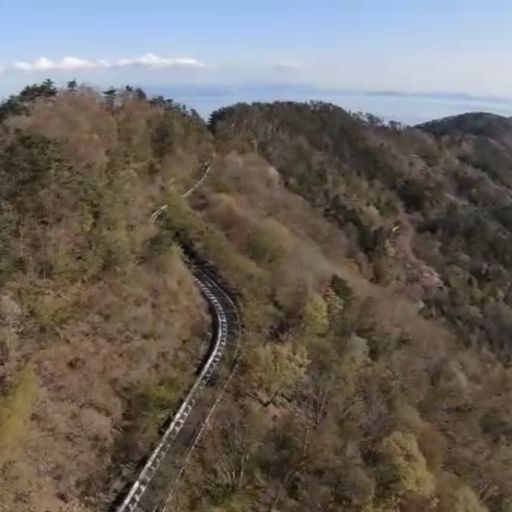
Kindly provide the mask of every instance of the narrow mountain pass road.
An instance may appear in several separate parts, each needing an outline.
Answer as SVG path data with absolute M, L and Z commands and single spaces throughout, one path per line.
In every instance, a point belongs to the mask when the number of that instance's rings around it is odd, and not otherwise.
M 116 512 L 158 512 L 165 509 L 170 510 L 166 504 L 173 485 L 181 474 L 192 450 L 196 444 L 220 398 L 227 381 L 236 369 L 240 331 L 240 323 L 236 307 L 228 292 L 220 285 L 209 269 L 202 265 L 189 262 L 196 284 L 209 305 L 212 321 L 212 335 L 210 351 L 199 372 L 194 383 L 171 422 L 165 431 L 134 482 L 118 504 L 110 509 Z

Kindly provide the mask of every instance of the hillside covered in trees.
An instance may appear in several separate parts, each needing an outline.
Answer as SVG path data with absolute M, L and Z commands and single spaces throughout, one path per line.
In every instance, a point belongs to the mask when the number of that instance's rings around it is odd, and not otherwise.
M 191 109 L 129 87 L 100 93 L 72 82 L 62 91 L 49 82 L 27 88 L 0 105 L 0 511 L 13 512 L 101 512 L 115 481 L 129 481 L 138 462 L 157 439 L 158 429 L 183 395 L 206 348 L 208 316 L 183 260 L 183 245 L 211 261 L 237 295 L 244 325 L 240 368 L 173 496 L 173 506 L 180 511 L 510 512 L 512 505 L 512 290 L 512 177 L 512 128 L 507 118 L 477 114 L 407 128 L 322 103 L 240 104 L 215 112 L 207 124 Z M 207 161 L 212 170 L 198 189 L 184 199 L 183 194 L 198 180 Z M 151 214 L 165 203 L 167 208 L 154 223 Z

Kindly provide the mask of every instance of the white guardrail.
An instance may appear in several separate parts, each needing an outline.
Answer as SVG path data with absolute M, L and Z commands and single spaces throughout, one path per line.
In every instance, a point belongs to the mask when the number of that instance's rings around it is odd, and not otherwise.
M 223 354 L 227 342 L 228 332 L 228 325 L 226 313 L 220 302 L 211 291 L 210 287 L 220 288 L 215 282 L 205 277 L 205 282 L 210 285 L 204 284 L 199 278 L 194 277 L 196 283 L 205 297 L 212 306 L 216 316 L 217 324 L 217 331 L 212 351 L 196 380 L 169 426 L 165 432 L 146 463 L 123 501 L 116 510 L 116 512 L 133 512 L 137 507 L 146 490 L 173 442 L 181 430 L 199 396 L 200 393 L 212 375 Z
M 239 342 L 241 335 L 241 328 L 239 318 L 237 318 L 237 327 L 238 331 L 235 335 L 236 343 L 233 359 L 233 364 L 231 370 L 218 394 L 216 399 L 209 411 L 194 439 L 189 447 L 174 483 L 175 484 L 180 480 L 185 468 L 185 467 L 202 435 L 209 423 L 211 418 L 220 402 L 225 391 L 237 369 L 239 364 L 238 354 L 240 349 Z M 171 491 L 164 502 L 161 512 L 170 512 L 170 506 L 173 496 L 172 491 Z M 224 295 L 232 307 L 234 312 L 236 313 L 236 308 L 230 297 L 223 292 Z

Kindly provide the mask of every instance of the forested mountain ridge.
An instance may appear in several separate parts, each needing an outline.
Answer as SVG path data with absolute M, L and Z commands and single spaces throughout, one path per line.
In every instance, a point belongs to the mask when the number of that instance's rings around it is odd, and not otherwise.
M 483 112 L 479 113 L 470 113 L 432 121 L 418 125 L 419 129 L 438 135 L 470 135 L 485 136 L 499 140 L 501 137 L 509 135 L 512 130 L 512 119 L 508 117 Z
M 208 126 L 192 111 L 162 98 L 147 98 L 140 89 L 109 90 L 102 94 L 73 84 L 59 91 L 49 82 L 28 88 L 0 106 L 1 264 L 0 511 L 99 511 L 101 499 L 116 478 L 130 478 L 130 469 L 156 439 L 156 431 L 183 394 L 200 359 L 206 325 L 202 303 L 183 264 L 179 246 L 187 246 L 211 261 L 237 294 L 244 324 L 240 369 L 173 496 L 177 511 L 322 511 L 386 512 L 403 511 L 508 512 L 512 504 L 512 375 L 509 365 L 512 312 L 509 162 L 512 157 L 504 129 L 475 127 L 468 118 L 413 128 L 384 124 L 372 116 L 354 115 L 328 103 L 280 103 L 230 106 L 213 114 Z M 205 161 L 212 165 L 207 179 L 186 199 L 180 196 L 200 177 Z M 156 223 L 150 222 L 151 213 L 164 203 L 168 206 Z
M 277 104 L 273 105 L 230 107 L 213 115 L 212 121 L 216 135 L 228 145 L 255 147 L 278 169 L 290 188 L 323 209 L 325 216 L 343 227 L 365 275 L 374 281 L 403 285 L 408 293 L 420 300 L 426 314 L 448 316 L 468 344 L 488 343 L 506 356 L 512 348 L 508 341 L 510 333 L 502 323 L 499 329 L 485 323 L 488 315 L 477 312 L 501 310 L 496 315 L 502 317 L 511 302 L 510 292 L 512 235 L 508 215 L 512 205 L 512 149 L 504 142 L 510 133 L 504 129 L 495 134 L 489 128 L 483 135 L 482 120 L 508 124 L 509 119 L 487 114 L 470 114 L 423 125 L 419 128 L 401 128 L 384 126 L 374 119 L 365 122 L 331 105 Z M 261 121 L 266 115 L 271 118 L 270 122 Z M 429 133 L 438 133 L 444 132 L 439 138 Z M 294 115 L 304 122 L 294 121 Z

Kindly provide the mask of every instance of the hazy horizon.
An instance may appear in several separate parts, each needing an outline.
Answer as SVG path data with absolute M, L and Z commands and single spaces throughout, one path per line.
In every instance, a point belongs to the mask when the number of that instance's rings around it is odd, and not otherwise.
M 488 100 L 482 98 L 508 96 L 512 90 L 512 72 L 507 64 L 512 40 L 509 21 L 512 17 L 512 4 L 503 0 L 490 0 L 486 3 L 461 0 L 418 2 L 406 0 L 347 0 L 340 2 L 329 0 L 263 0 L 251 3 L 222 0 L 214 3 L 201 0 L 179 3 L 150 0 L 141 5 L 119 0 L 79 2 L 52 0 L 38 3 L 28 0 L 0 0 L 0 16 L 6 21 L 0 33 L 0 97 L 15 92 L 28 83 L 38 82 L 48 77 L 60 83 L 73 79 L 103 88 L 125 84 L 138 84 L 160 90 L 180 89 L 177 97 L 205 114 L 219 106 L 219 89 L 224 89 L 223 105 L 242 100 L 305 99 L 326 99 L 350 109 L 369 111 L 386 118 L 412 123 L 467 111 L 484 110 L 507 115 L 512 113 L 512 101 Z M 243 84 L 265 84 L 258 91 Z M 197 88 L 205 88 L 200 95 Z
M 330 102 L 350 111 L 371 113 L 389 121 L 393 120 L 412 125 L 440 118 L 471 112 L 486 112 L 506 116 L 512 116 L 512 98 L 475 96 L 460 92 L 440 92 L 424 93 L 393 91 L 349 90 L 326 89 L 303 85 L 297 88 L 292 84 L 243 84 L 235 86 L 147 86 L 141 86 L 151 94 L 160 94 L 192 107 L 205 118 L 216 109 L 239 102 L 296 101 L 320 100 Z
M 27 84 L 51 78 L 60 83 L 73 79 L 103 87 L 133 83 L 164 89 L 187 86 L 236 88 L 237 84 L 290 84 L 287 98 L 311 98 L 309 88 L 315 88 L 313 96 L 325 98 L 334 97 L 346 106 L 410 122 L 482 107 L 479 100 L 457 97 L 437 98 L 438 91 L 458 91 L 476 97 L 506 97 L 512 92 L 512 72 L 508 65 L 512 34 L 509 29 L 512 16 L 512 4 L 504 0 L 481 2 L 430 0 L 426 2 L 363 0 L 334 1 L 330 0 L 265 0 L 243 3 L 234 0 L 175 2 L 148 0 L 143 6 L 119 0 L 79 2 L 52 0 L 38 3 L 27 0 L 0 0 L 0 16 L 6 21 L 0 33 L 0 97 L 14 92 Z M 262 90 L 257 97 L 241 86 L 229 95 L 228 103 L 246 97 L 261 99 L 282 97 L 282 91 Z M 186 93 L 203 113 L 217 105 L 217 100 Z M 375 91 L 379 101 L 369 101 L 371 94 L 364 93 L 361 98 L 340 91 Z M 498 111 L 507 114 L 510 110 L 508 101 Z M 401 97 L 398 101 L 390 101 L 395 92 Z M 410 90 L 415 98 L 404 99 Z

